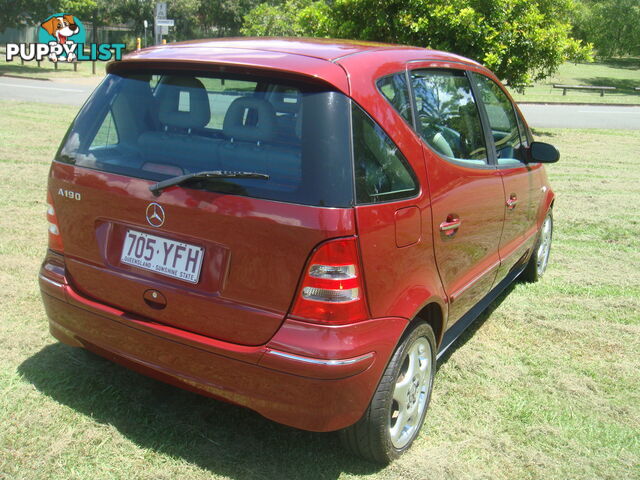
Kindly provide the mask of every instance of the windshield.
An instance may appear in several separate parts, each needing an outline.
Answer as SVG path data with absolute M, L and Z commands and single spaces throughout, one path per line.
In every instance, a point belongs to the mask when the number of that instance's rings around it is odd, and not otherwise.
M 184 183 L 181 188 L 192 188 L 316 206 L 346 207 L 353 205 L 353 175 L 349 139 L 349 99 L 337 91 L 301 82 L 292 82 L 258 76 L 236 76 L 164 71 L 119 75 L 109 74 L 78 115 L 59 150 L 56 160 L 83 167 L 146 179 L 156 182 L 180 176 L 206 171 L 255 172 L 269 178 L 208 178 L 204 181 Z

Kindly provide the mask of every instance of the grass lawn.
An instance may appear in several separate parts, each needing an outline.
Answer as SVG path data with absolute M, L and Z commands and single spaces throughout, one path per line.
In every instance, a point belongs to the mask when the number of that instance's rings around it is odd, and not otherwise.
M 524 94 L 511 92 L 517 102 L 548 102 L 625 104 L 640 104 L 640 91 L 635 91 L 634 87 L 640 87 L 640 58 L 624 58 L 599 61 L 595 63 L 583 64 L 564 63 L 556 74 L 541 81 L 526 89 Z M 602 98 L 599 91 L 577 90 L 568 90 L 565 97 L 561 89 L 554 89 L 552 84 L 575 85 L 610 86 L 618 88 L 614 93 L 606 93 Z
M 335 434 L 312 434 L 277 425 L 247 410 L 185 392 L 131 372 L 102 359 L 58 343 L 49 336 L 35 278 L 46 246 L 45 187 L 49 161 L 77 108 L 0 101 L 0 329 L 0 479 L 241 479 L 256 478 L 347 479 L 351 478 L 392 479 L 640 479 L 640 209 L 640 131 L 537 131 L 538 139 L 555 143 L 562 152 L 561 162 L 546 169 L 557 194 L 555 209 L 556 231 L 549 270 L 541 282 L 534 285 L 517 284 L 497 300 L 439 365 L 432 402 L 423 432 L 407 455 L 383 470 L 342 453 Z

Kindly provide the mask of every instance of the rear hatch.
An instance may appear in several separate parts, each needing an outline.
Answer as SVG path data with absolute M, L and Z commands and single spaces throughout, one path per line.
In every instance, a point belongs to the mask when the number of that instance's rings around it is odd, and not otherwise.
M 356 234 L 353 215 L 353 176 L 349 142 L 349 99 L 329 86 L 296 79 L 283 81 L 261 73 L 240 75 L 154 69 L 109 75 L 80 112 L 63 142 L 52 167 L 49 188 L 57 215 L 70 283 L 78 292 L 92 299 L 142 317 L 210 337 L 246 345 L 264 344 L 275 332 L 292 304 L 303 267 L 314 247 L 326 239 Z M 148 188 L 160 182 L 199 172 L 211 172 L 207 178 L 192 179 L 153 193 Z M 261 178 L 229 178 L 229 172 L 259 174 Z

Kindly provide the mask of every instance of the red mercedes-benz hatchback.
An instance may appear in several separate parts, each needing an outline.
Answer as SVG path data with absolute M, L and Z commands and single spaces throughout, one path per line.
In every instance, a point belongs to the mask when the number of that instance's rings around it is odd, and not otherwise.
M 494 75 L 477 63 L 455 55 L 411 47 L 324 40 L 242 39 L 171 44 L 139 51 L 108 67 L 108 74 L 74 120 L 51 166 L 48 190 L 49 247 L 39 277 L 52 334 L 62 342 L 87 349 L 172 384 L 247 407 L 277 422 L 312 431 L 340 431 L 345 444 L 356 454 L 386 463 L 407 449 L 418 434 L 429 403 L 437 359 L 484 308 L 518 275 L 533 282 L 545 271 L 551 243 L 553 194 L 541 163 L 558 161 L 558 152 L 550 145 L 534 142 L 521 113 Z

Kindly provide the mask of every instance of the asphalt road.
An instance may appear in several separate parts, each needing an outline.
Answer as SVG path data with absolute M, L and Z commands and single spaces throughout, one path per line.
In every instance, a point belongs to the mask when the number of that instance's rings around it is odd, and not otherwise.
M 631 107 L 607 105 L 548 105 L 521 104 L 520 106 L 530 126 L 542 128 L 600 128 L 623 129 L 640 129 L 640 106 Z M 49 103 L 60 103 L 81 106 L 94 89 L 94 85 L 89 85 L 26 79 L 11 77 L 0 77 L 0 99 L 9 99 Z
M 629 107 L 625 106 L 603 105 L 585 105 L 519 104 L 524 116 L 531 127 L 548 128 L 589 128 L 622 129 L 640 130 L 640 106 Z
M 12 77 L 0 77 L 0 99 L 8 99 L 47 103 L 75 105 L 79 106 L 83 104 L 95 87 L 94 85 L 85 85 L 79 84 L 27 79 Z

